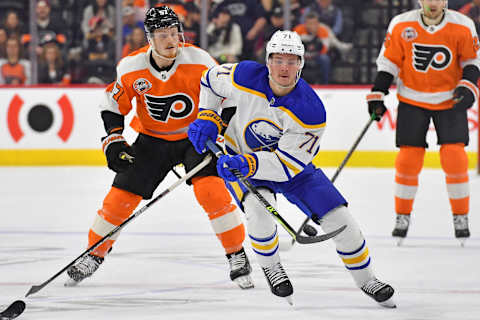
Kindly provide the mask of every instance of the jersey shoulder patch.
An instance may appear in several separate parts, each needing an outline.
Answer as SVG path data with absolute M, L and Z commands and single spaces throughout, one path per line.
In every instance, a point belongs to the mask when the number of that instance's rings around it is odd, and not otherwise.
M 117 66 L 117 78 L 121 78 L 122 76 L 131 72 L 147 69 L 148 67 L 147 62 L 148 58 L 147 53 L 148 55 L 148 45 L 145 50 L 143 50 L 145 47 L 132 53 L 132 54 L 125 57 L 120 60 Z

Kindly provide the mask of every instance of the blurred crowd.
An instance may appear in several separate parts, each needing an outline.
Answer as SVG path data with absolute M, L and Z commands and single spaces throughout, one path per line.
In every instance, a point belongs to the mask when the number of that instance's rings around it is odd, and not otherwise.
M 0 5 L 0 84 L 31 84 L 31 55 L 36 54 L 38 84 L 109 83 L 115 78 L 117 33 L 121 35 L 121 56 L 125 56 L 147 44 L 143 25 L 144 13 L 150 6 L 169 5 L 178 14 L 183 23 L 185 41 L 200 46 L 201 0 L 123 0 L 121 10 L 121 34 L 117 29 L 117 16 L 114 0 L 36 0 L 34 9 L 37 34 L 35 48 L 32 48 L 32 37 L 30 33 L 32 21 L 29 16 L 30 0 L 1 0 Z M 284 0 L 209 0 L 206 50 L 220 63 L 249 59 L 264 62 L 266 41 L 276 30 L 283 29 L 285 22 Z M 332 68 L 352 50 L 352 43 L 342 40 L 352 40 L 352 30 L 345 30 L 342 10 L 334 0 L 290 0 L 290 27 L 301 35 L 306 49 L 303 77 L 311 84 L 328 84 Z M 464 13 L 472 17 L 478 26 L 480 22 L 480 0 L 466 1 L 452 1 L 448 4 L 457 6 Z M 380 4 L 382 0 L 371 1 Z

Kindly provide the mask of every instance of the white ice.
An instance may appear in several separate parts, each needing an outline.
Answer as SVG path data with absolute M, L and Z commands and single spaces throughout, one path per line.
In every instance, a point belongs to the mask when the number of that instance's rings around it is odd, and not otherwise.
M 390 235 L 394 222 L 393 203 L 393 169 L 360 169 L 346 168 L 340 175 L 336 184 L 349 201 L 351 211 L 360 224 L 366 237 L 377 276 L 395 287 L 398 309 L 383 309 L 354 286 L 354 282 L 336 254 L 332 241 L 311 245 L 296 245 L 289 251 L 281 252 L 282 260 L 294 286 L 294 307 L 290 306 L 283 300 L 272 295 L 247 240 L 245 244 L 253 265 L 254 289 L 242 291 L 228 279 L 228 267 L 224 253 L 211 229 L 207 218 L 195 201 L 190 187 L 181 186 L 156 203 L 126 227 L 107 259 L 95 275 L 74 288 L 63 288 L 64 273 L 36 294 L 26 299 L 27 309 L 20 319 L 187 319 L 192 320 L 209 319 L 263 319 L 401 320 L 480 320 L 480 196 L 480 177 L 471 170 L 471 210 L 470 221 L 472 236 L 462 248 L 454 237 L 452 220 L 442 170 L 423 170 L 409 234 L 402 247 L 397 247 Z M 0 309 L 4 309 L 13 301 L 23 297 L 30 287 L 46 281 L 85 250 L 88 230 L 114 176 L 104 167 L 46 167 L 32 168 L 2 167 L 0 173 Z M 296 228 L 305 217 L 280 196 L 277 210 Z M 171 173 L 157 190 L 157 194 L 178 179 Z M 289 241 L 289 236 L 283 232 L 281 242 Z M 327 175 L 332 175 L 333 169 L 326 169 Z

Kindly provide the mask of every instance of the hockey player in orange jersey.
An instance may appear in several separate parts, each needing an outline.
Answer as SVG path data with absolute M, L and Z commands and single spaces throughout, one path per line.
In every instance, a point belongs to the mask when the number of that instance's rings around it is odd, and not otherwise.
M 106 88 L 105 100 L 101 106 L 101 115 L 107 135 L 102 141 L 109 168 L 117 173 L 112 186 L 103 203 L 88 234 L 89 246 L 93 245 L 131 215 L 142 199 L 150 199 L 154 191 L 173 167 L 182 162 L 188 172 L 202 161 L 203 157 L 197 154 L 187 137 L 188 125 L 197 118 L 201 75 L 203 71 L 217 64 L 209 54 L 200 48 L 187 44 L 183 40 L 182 26 L 175 12 L 166 6 L 148 9 L 144 23 L 149 45 L 132 53 L 117 64 L 117 80 Z M 253 284 L 250 277 L 251 268 L 242 244 L 245 237 L 245 230 L 240 216 L 241 212 L 233 203 L 222 179 L 218 177 L 214 160 L 189 181 L 198 202 L 208 215 L 213 229 L 225 250 L 230 267 L 230 278 L 242 288 L 252 288 Z M 78 262 L 67 271 L 68 277 L 67 286 L 75 285 L 95 272 L 103 261 L 116 239 L 116 235 Z M 136 99 L 136 112 L 130 126 L 139 133 L 131 147 L 122 136 L 124 125 L 124 117 L 132 110 L 132 98 Z
M 420 0 L 421 9 L 409 11 L 394 17 L 389 26 L 385 40 L 377 61 L 378 71 L 372 91 L 367 97 L 369 115 L 374 113 L 379 121 L 386 110 L 383 100 L 394 78 L 397 78 L 397 88 L 399 101 L 396 134 L 396 144 L 400 149 L 395 162 L 395 209 L 397 214 L 395 227 L 392 234 L 400 245 L 407 234 L 415 195 L 418 187 L 418 176 L 423 166 L 425 150 L 428 146 L 426 142 L 426 134 L 432 118 L 436 130 L 437 142 L 440 146 L 440 162 L 446 176 L 447 191 L 451 206 L 455 235 L 462 244 L 470 235 L 468 226 L 469 194 L 468 160 L 464 148 L 469 142 L 467 111 L 478 98 L 477 81 L 480 74 L 479 43 L 473 20 L 453 10 L 447 10 L 447 0 Z

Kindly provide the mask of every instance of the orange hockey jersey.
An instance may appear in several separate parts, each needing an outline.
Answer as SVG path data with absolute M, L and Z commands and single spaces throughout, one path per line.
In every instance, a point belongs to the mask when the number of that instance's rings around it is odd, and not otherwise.
M 136 112 L 130 124 L 135 131 L 167 140 L 173 141 L 187 138 L 188 125 L 195 120 L 198 112 L 201 73 L 218 63 L 204 50 L 186 43 L 169 71 L 157 72 L 150 63 L 151 47 L 147 46 L 136 51 L 121 60 L 117 66 L 117 80 L 106 88 L 106 99 L 100 106 L 102 110 L 106 110 L 126 116 L 132 109 L 132 99 L 136 98 Z
M 385 71 L 397 77 L 398 99 L 403 102 L 431 110 L 439 110 L 451 108 L 453 104 L 452 98 L 454 90 L 462 76 L 463 66 L 471 64 L 480 68 L 479 47 L 479 42 L 473 21 L 464 15 L 452 10 L 447 10 L 443 19 L 440 24 L 433 26 L 426 26 L 422 21 L 420 10 L 412 10 L 394 17 L 389 26 L 385 40 L 377 61 L 378 71 Z

